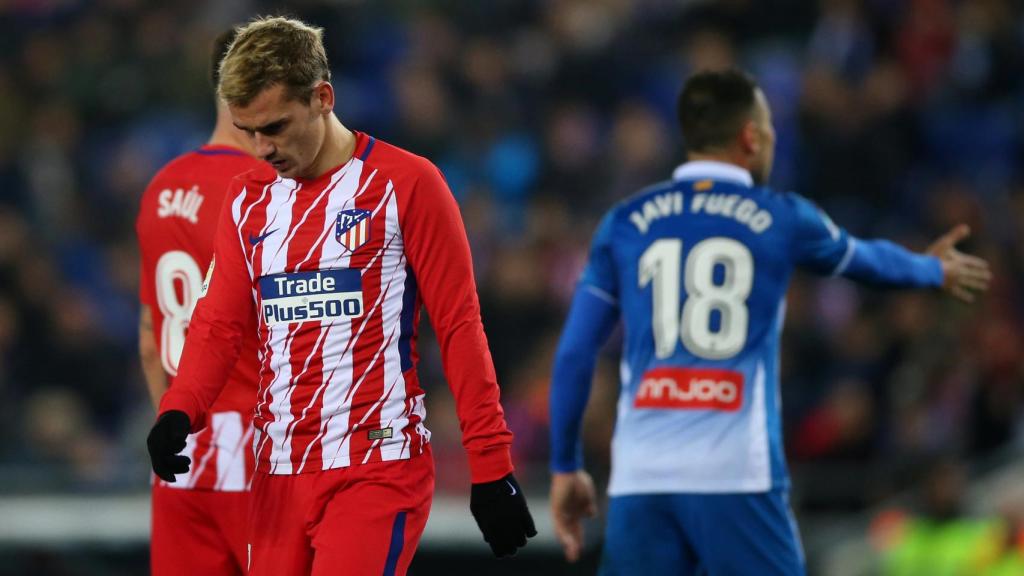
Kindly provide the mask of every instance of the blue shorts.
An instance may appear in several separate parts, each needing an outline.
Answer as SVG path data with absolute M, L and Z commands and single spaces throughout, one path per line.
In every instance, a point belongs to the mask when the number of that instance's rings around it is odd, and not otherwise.
M 600 576 L 733 576 L 746 575 L 769 576 L 804 576 L 805 560 L 796 525 L 788 501 L 788 492 L 780 489 L 764 493 L 631 495 L 612 497 L 610 501 Z

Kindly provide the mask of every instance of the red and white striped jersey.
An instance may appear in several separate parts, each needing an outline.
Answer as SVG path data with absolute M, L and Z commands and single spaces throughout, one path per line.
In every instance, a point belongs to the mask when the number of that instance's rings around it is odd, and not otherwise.
M 171 389 L 176 385 L 179 360 L 194 307 L 200 295 L 203 276 L 213 256 L 215 235 L 225 197 L 234 177 L 262 164 L 240 150 L 224 146 L 204 146 L 171 161 L 153 177 L 141 199 L 136 225 L 141 257 L 140 276 L 140 301 L 151 309 L 155 339 Z M 245 339 L 243 352 L 227 379 L 227 384 L 211 407 L 211 426 L 189 437 L 184 453 L 195 462 L 189 473 L 177 475 L 174 484 L 157 481 L 171 488 L 241 491 L 249 486 L 254 463 L 250 449 L 253 433 L 251 422 L 259 370 L 258 341 L 254 334 Z
M 454 394 L 474 483 L 495 480 L 512 471 L 509 450 L 511 439 L 499 401 L 499 391 L 481 320 L 468 243 L 457 206 L 438 169 L 425 159 L 357 132 L 355 153 L 348 162 L 315 179 L 283 179 L 267 167 L 236 178 L 218 230 L 214 264 L 205 295 L 197 305 L 179 370 L 178 384 L 164 397 L 160 410 L 183 410 L 198 428 L 238 354 L 243 333 L 254 316 L 258 321 L 262 363 L 255 417 L 257 470 L 273 474 L 295 474 L 381 461 L 405 459 L 421 453 L 430 436 L 425 424 L 424 394 L 417 377 L 416 331 L 421 303 L 426 305 L 437 333 L 448 382 Z

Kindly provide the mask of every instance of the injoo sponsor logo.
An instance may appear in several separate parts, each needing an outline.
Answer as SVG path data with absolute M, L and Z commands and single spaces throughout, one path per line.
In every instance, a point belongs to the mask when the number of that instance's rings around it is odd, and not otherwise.
M 638 408 L 687 409 L 706 409 L 728 411 L 738 410 L 742 404 L 743 377 L 741 373 L 729 370 L 712 369 L 658 368 L 649 371 L 643 375 L 637 393 L 634 404 Z

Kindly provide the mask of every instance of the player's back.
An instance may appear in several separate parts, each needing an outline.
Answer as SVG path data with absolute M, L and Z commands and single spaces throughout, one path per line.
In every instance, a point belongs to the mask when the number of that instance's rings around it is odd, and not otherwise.
M 237 175 L 261 166 L 261 162 L 234 148 L 223 146 L 204 146 L 172 160 L 156 174 L 142 196 L 136 224 L 141 256 L 140 301 L 152 311 L 154 333 L 162 364 L 172 387 L 193 308 L 201 294 L 203 281 L 212 259 L 215 232 L 230 182 Z M 210 442 L 231 452 L 251 438 L 251 432 L 246 431 L 255 402 L 259 370 L 257 332 L 254 324 L 243 342 L 242 352 L 227 384 L 211 409 L 213 416 L 208 434 L 199 436 L 198 445 L 188 447 L 195 457 L 213 452 L 205 444 Z M 199 478 L 203 471 L 194 471 L 188 480 L 171 486 L 205 483 Z M 249 451 L 242 445 L 233 458 L 245 459 Z M 223 485 L 225 480 L 211 477 L 211 483 Z M 248 483 L 242 478 L 241 487 Z
M 786 288 L 794 265 L 841 261 L 845 238 L 804 199 L 751 185 L 749 173 L 717 163 L 690 163 L 677 170 L 674 180 L 650 187 L 615 207 L 601 224 L 583 283 L 617 301 L 625 328 L 622 387 L 613 453 L 612 494 L 663 492 L 750 492 L 785 486 L 787 479 L 782 449 L 778 384 L 778 351 Z M 826 242 L 815 243 L 815 235 L 825 237 Z

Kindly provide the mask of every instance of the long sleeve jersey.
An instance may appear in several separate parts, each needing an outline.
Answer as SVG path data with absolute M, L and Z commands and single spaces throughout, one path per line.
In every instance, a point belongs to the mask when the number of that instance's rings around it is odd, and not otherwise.
M 469 247 L 457 205 L 438 169 L 425 159 L 358 132 L 351 160 L 315 179 L 285 179 L 268 170 L 255 170 L 234 180 L 217 234 L 214 264 L 194 314 L 174 387 L 165 396 L 160 410 L 183 410 L 198 429 L 236 358 L 244 329 L 255 315 L 261 347 L 261 371 L 254 418 L 257 471 L 273 474 L 294 474 L 411 457 L 422 452 L 431 435 L 425 427 L 424 393 L 417 377 L 416 335 L 421 304 L 426 306 L 436 331 L 448 384 L 453 392 L 473 482 L 491 481 L 511 472 L 511 435 L 505 423 L 493 365 L 481 321 Z
M 886 286 L 938 287 L 944 278 L 938 258 L 911 252 L 887 241 L 855 239 L 802 196 L 754 186 L 749 173 L 733 165 L 703 161 L 683 164 L 670 181 L 653 186 L 620 203 L 608 213 L 594 237 L 589 262 L 581 278 L 555 360 L 551 397 L 552 469 L 563 473 L 581 468 L 580 426 L 598 350 L 621 318 L 625 331 L 617 421 L 612 446 L 610 494 L 756 492 L 789 486 L 783 451 L 778 359 L 786 290 L 794 268 Z

